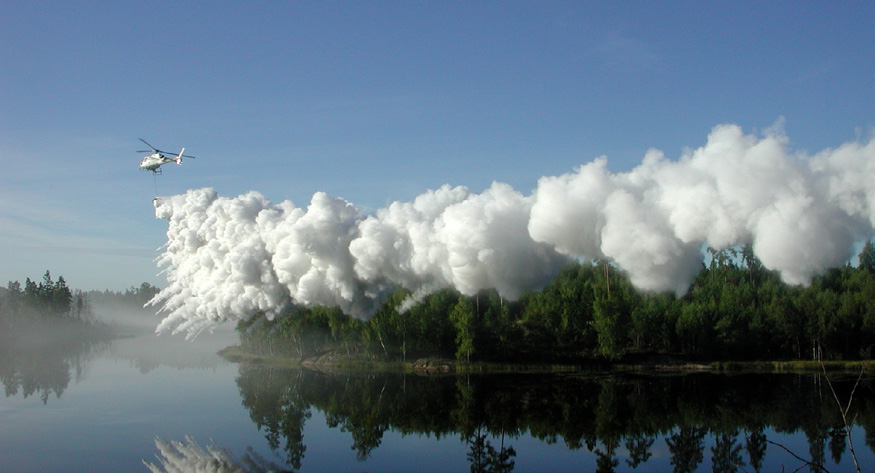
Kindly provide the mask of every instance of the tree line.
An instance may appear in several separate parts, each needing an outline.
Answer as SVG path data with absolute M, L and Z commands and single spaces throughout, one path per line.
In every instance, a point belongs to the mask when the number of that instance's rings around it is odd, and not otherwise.
M 376 358 L 388 360 L 410 360 L 420 357 L 453 357 L 463 361 L 530 362 L 573 362 L 595 358 L 617 359 L 641 354 L 668 353 L 701 359 L 751 360 L 756 359 L 870 359 L 875 342 L 875 247 L 871 241 L 864 245 L 857 266 L 845 265 L 815 277 L 808 287 L 784 284 L 776 272 L 766 270 L 750 246 L 709 251 L 709 257 L 686 294 L 680 297 L 670 293 L 646 293 L 635 290 L 626 274 L 607 261 L 568 264 L 544 290 L 524 294 L 520 301 L 506 301 L 493 290 L 485 290 L 472 297 L 447 289 L 431 294 L 407 311 L 400 309 L 411 293 L 400 288 L 387 295 L 384 306 L 367 321 L 352 318 L 332 307 L 295 307 L 270 321 L 261 313 L 237 325 L 243 347 L 253 352 L 302 358 L 332 350 L 353 358 Z
M 44 275 L 42 281 L 38 283 L 27 278 L 23 288 L 18 281 L 10 281 L 7 286 L 2 298 L 2 313 L 9 315 L 32 315 L 36 314 L 59 317 L 68 316 L 80 317 L 84 306 L 84 297 L 80 290 L 75 293 L 68 287 L 63 275 L 59 277 L 57 281 L 53 280 L 51 273 L 47 270 Z
M 138 287 L 133 286 L 123 292 L 106 290 L 102 291 L 84 291 L 71 289 L 62 275 L 54 280 L 48 269 L 39 283 L 26 277 L 24 286 L 18 281 L 9 281 L 5 289 L 0 286 L 0 318 L 23 320 L 39 318 L 53 318 L 83 320 L 91 320 L 93 316 L 93 306 L 97 304 L 113 307 L 120 307 L 124 306 L 140 308 L 158 292 L 158 288 L 145 282 Z
M 85 293 L 90 305 L 96 305 L 107 306 L 112 308 L 121 307 L 140 309 L 161 290 L 157 287 L 146 282 L 142 282 L 139 286 L 132 286 L 124 291 L 112 291 L 108 290 L 98 291 L 89 291 Z

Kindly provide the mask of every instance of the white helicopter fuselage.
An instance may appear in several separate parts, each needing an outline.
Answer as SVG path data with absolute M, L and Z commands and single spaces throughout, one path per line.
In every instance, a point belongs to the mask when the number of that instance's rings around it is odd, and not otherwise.
M 171 162 L 175 162 L 180 165 L 182 164 L 182 155 L 184 151 L 184 147 L 177 157 L 169 157 L 157 152 L 143 158 L 139 166 L 140 170 L 156 172 L 161 165 Z

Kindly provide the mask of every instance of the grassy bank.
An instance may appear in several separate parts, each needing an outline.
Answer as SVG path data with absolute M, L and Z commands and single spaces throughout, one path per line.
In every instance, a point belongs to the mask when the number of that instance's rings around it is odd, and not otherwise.
M 826 361 L 822 362 L 810 360 L 796 360 L 792 361 L 752 361 L 748 362 L 726 361 L 708 363 L 715 371 L 728 372 L 749 371 L 771 373 L 802 372 L 822 372 L 824 369 L 829 372 L 854 372 L 859 373 L 861 369 L 870 372 L 875 366 L 875 361 L 864 360 L 850 361 Z
M 563 373 L 586 371 L 638 372 L 645 371 L 710 372 L 731 373 L 751 372 L 766 373 L 820 373 L 824 368 L 829 372 L 875 372 L 875 361 L 827 361 L 823 362 L 798 360 L 790 361 L 727 361 L 693 362 L 679 358 L 661 356 L 657 357 L 615 361 L 595 360 L 574 364 L 528 363 L 465 362 L 440 358 L 421 358 L 410 361 L 389 361 L 365 358 L 351 359 L 334 351 L 302 359 L 293 357 L 255 354 L 247 351 L 242 346 L 229 346 L 219 352 L 222 357 L 232 362 L 248 364 L 259 364 L 280 367 L 295 368 L 304 367 L 325 370 L 385 372 L 462 373 Z
M 609 364 L 597 362 L 585 364 L 528 364 L 516 363 L 464 362 L 441 358 L 421 358 L 410 361 L 390 361 L 363 358 L 353 359 L 331 352 L 303 359 L 284 356 L 262 355 L 249 352 L 240 346 L 236 345 L 221 349 L 218 354 L 230 362 L 249 364 L 257 364 L 291 368 L 304 367 L 328 370 L 387 372 L 405 373 L 410 372 L 439 373 L 547 373 L 574 372 L 584 370 L 602 370 L 611 368 Z

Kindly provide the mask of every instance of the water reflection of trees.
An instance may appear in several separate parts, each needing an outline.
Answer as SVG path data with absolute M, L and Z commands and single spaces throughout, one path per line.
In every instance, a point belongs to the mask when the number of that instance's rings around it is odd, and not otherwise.
M 471 465 L 471 473 L 508 473 L 514 470 L 515 463 L 514 459 L 516 452 L 512 446 L 505 446 L 505 434 L 502 432 L 498 449 L 495 448 L 489 438 L 489 433 L 480 425 L 475 435 L 466 438 L 465 440 L 470 449 L 466 457 Z
M 665 442 L 674 472 L 694 472 L 709 453 L 714 472 L 761 471 L 768 448 L 767 429 L 783 434 L 803 431 L 809 442 L 811 460 L 823 463 L 827 444 L 833 461 L 839 462 L 846 449 L 841 422 L 832 397 L 815 375 L 736 375 L 699 374 L 667 376 L 484 375 L 480 376 L 437 376 L 356 374 L 331 375 L 314 371 L 242 366 L 237 380 L 245 406 L 276 452 L 282 452 L 292 469 L 299 469 L 306 453 L 304 426 L 313 408 L 323 412 L 330 427 L 352 434 L 352 447 L 359 459 L 365 459 L 380 445 L 385 432 L 459 438 L 467 444 L 471 472 L 508 472 L 513 470 L 516 453 L 512 441 L 525 433 L 548 443 L 563 442 L 569 449 L 586 449 L 596 455 L 595 471 L 614 471 L 620 464 L 621 451 L 628 467 L 645 469 L 657 442 Z M 849 418 L 856 418 L 856 426 L 873 433 L 872 380 L 868 378 L 858 387 Z M 849 397 L 855 379 L 838 379 L 833 382 L 842 397 Z M 714 439 L 707 453 L 705 438 Z
M 81 323 L 62 320 L 31 320 L 27 325 L 19 324 L 12 329 L 0 332 L 0 380 L 4 387 L 6 397 L 16 396 L 20 393 L 23 397 L 38 396 L 45 405 L 53 395 L 59 399 L 72 380 L 77 380 L 84 376 L 89 363 L 97 351 L 106 347 L 108 338 L 105 333 L 92 331 L 90 326 Z

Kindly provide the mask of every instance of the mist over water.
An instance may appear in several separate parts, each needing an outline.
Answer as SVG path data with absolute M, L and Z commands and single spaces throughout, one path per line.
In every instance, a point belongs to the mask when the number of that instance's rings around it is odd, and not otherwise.
M 59 318 L 39 318 L 7 324 L 0 315 L 0 364 L 0 383 L 6 396 L 20 395 L 25 398 L 32 396 L 38 397 L 44 404 L 61 397 L 71 382 L 77 382 L 87 376 L 90 362 L 110 344 L 108 334 L 92 326 L 84 326 Z
M 718 249 L 749 243 L 766 268 L 777 271 L 788 284 L 807 284 L 814 275 L 849 261 L 857 243 L 872 238 L 875 225 L 875 141 L 848 143 L 810 155 L 793 151 L 779 124 L 762 136 L 746 135 L 738 125 L 719 125 L 713 129 L 704 145 L 670 161 L 660 150 L 650 150 L 636 168 L 624 173 L 611 173 L 604 156 L 561 176 L 543 177 L 528 196 L 499 181 L 480 193 L 448 185 L 424 193 L 410 202 L 396 202 L 367 216 L 351 202 L 318 191 L 304 209 L 288 201 L 273 203 L 255 191 L 235 197 L 222 197 L 209 187 L 155 200 L 156 217 L 168 220 L 168 240 L 158 261 L 170 284 L 149 302 L 160 307 L 164 317 L 156 330 L 193 335 L 222 321 L 245 319 L 259 311 L 273 317 L 291 304 L 337 306 L 350 315 L 367 317 L 375 311 L 385 291 L 400 286 L 413 292 L 407 306 L 433 291 L 451 287 L 469 296 L 494 287 L 502 297 L 515 301 L 525 291 L 541 289 L 569 260 L 608 260 L 627 272 L 633 284 L 642 290 L 684 293 L 702 265 L 702 246 Z
M 148 373 L 163 365 L 179 369 L 188 368 L 214 368 L 223 362 L 216 354 L 220 349 L 239 343 L 239 339 L 232 326 L 220 326 L 194 340 L 187 340 L 181 335 L 164 334 L 155 336 L 155 325 L 161 321 L 153 308 L 137 308 L 124 305 L 96 304 L 93 310 L 95 317 L 108 325 L 117 337 L 107 349 L 106 357 L 129 360 L 141 373 Z
M 94 361 L 100 359 L 123 360 L 144 375 L 163 366 L 179 369 L 214 369 L 225 362 L 216 353 L 223 348 L 240 342 L 232 327 L 219 327 L 214 332 L 189 342 L 182 336 L 156 336 L 153 329 L 158 320 L 153 310 L 136 309 L 119 305 L 95 304 L 89 311 L 87 319 L 35 313 L 25 315 L 0 312 L 0 384 L 7 396 L 37 397 L 45 404 L 54 399 L 60 399 L 68 388 L 87 379 Z

